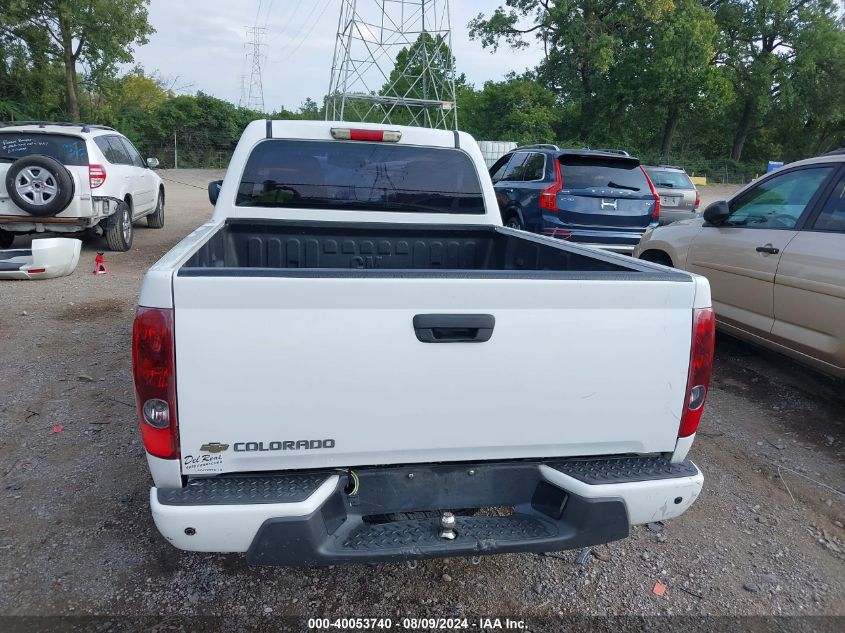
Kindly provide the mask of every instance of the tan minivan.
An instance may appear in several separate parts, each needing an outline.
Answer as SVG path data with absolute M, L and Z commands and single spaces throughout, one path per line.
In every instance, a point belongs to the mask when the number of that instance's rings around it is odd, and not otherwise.
M 839 378 L 845 378 L 845 149 L 819 157 L 790 164 L 746 186 L 730 199 L 709 205 L 701 218 L 681 221 L 646 232 L 634 252 L 636 257 L 701 274 L 709 279 L 719 327 L 728 333 L 773 349 Z

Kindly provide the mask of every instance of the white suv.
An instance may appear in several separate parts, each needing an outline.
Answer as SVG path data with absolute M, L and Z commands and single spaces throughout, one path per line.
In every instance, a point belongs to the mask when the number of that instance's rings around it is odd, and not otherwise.
M 19 122 L 0 126 L 0 248 L 10 248 L 15 235 L 50 232 L 87 237 L 105 236 L 111 251 L 126 251 L 132 246 L 133 223 L 146 216 L 148 227 L 163 228 L 165 191 L 161 179 L 153 170 L 159 163 L 154 157 L 144 160 L 129 140 L 113 129 L 105 126 L 69 123 Z

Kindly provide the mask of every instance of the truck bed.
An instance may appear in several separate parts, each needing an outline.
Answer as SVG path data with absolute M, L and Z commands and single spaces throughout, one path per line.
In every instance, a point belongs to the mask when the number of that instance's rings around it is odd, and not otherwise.
M 302 276 L 308 273 L 322 275 L 331 270 L 335 276 L 366 274 L 378 276 L 382 275 L 423 276 L 472 271 L 471 277 L 596 278 L 634 277 L 641 280 L 650 279 L 689 281 L 690 277 L 682 273 L 661 270 L 633 259 L 627 259 L 497 226 L 382 224 L 229 219 L 185 262 L 178 274 L 185 276 L 217 276 L 234 274 L 252 276 Z
M 438 226 L 231 219 L 210 231 L 173 278 L 178 399 L 184 475 L 394 463 L 660 453 L 674 451 L 685 393 L 696 285 L 689 274 L 496 226 Z M 206 466 L 191 460 L 209 442 L 232 446 Z

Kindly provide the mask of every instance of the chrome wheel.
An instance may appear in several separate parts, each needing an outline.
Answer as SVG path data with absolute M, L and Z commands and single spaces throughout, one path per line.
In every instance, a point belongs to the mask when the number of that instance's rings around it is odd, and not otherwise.
M 35 206 L 43 206 L 49 204 L 56 196 L 58 192 L 58 184 L 53 173 L 42 167 L 36 166 L 32 166 L 21 171 L 15 181 L 15 187 L 17 194 Z
M 123 214 L 122 223 L 121 227 L 124 240 L 127 242 L 131 242 L 132 227 L 132 223 L 131 212 L 127 206 Z

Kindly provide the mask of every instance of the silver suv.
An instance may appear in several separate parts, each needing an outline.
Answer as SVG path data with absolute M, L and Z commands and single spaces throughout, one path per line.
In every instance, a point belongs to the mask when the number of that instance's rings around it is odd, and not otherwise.
M 660 198 L 661 203 L 660 220 L 661 225 L 685 219 L 696 218 L 700 200 L 699 192 L 682 167 L 667 165 L 658 165 L 656 166 L 644 166 Z

